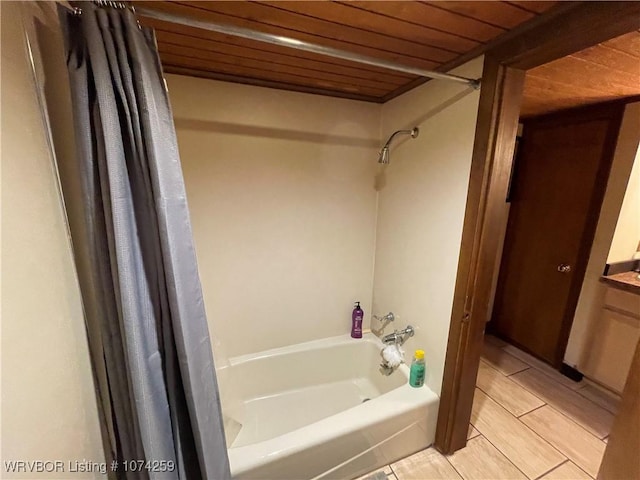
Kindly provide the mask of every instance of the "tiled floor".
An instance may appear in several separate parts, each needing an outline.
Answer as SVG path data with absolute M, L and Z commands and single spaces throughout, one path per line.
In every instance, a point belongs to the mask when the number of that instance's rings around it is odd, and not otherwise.
M 596 477 L 617 407 L 616 400 L 587 382 L 574 382 L 530 355 L 493 337 L 487 336 L 478 374 L 467 446 L 453 455 L 443 456 L 431 447 L 360 478 L 370 480 L 414 480 L 447 479 L 483 480 L 490 479 L 525 479 L 558 480 L 591 479 Z

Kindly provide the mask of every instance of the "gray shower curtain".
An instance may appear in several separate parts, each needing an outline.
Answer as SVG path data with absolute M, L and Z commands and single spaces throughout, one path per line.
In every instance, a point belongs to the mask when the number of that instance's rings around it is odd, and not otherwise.
M 67 62 L 72 95 L 77 151 L 77 168 L 84 213 L 82 238 L 71 239 L 80 252 L 77 256 L 88 333 L 108 460 L 118 460 L 117 478 L 230 479 L 230 474 L 216 377 L 196 261 L 189 216 L 172 115 L 152 29 L 140 28 L 132 11 L 83 3 L 80 16 L 64 10 L 61 15 L 67 49 Z

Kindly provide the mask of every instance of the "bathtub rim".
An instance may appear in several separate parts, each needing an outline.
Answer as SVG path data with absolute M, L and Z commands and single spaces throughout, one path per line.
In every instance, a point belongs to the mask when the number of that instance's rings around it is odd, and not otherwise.
M 296 344 L 288 345 L 253 353 L 244 354 L 228 358 L 228 363 L 217 370 L 223 370 L 228 367 L 235 366 L 252 361 L 266 358 L 274 356 L 303 352 L 311 349 L 318 350 L 324 349 L 338 345 L 353 345 L 361 342 L 373 344 L 381 349 L 385 347 L 380 339 L 371 332 L 363 332 L 363 337 L 358 339 L 352 338 L 349 334 L 345 334 L 308 341 Z

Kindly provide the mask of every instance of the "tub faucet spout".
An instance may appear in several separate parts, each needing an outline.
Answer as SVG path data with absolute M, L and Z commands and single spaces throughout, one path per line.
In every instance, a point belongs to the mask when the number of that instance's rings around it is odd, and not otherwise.
M 392 344 L 399 345 L 403 345 L 407 339 L 413 336 L 415 332 L 413 327 L 409 324 L 407 327 L 401 330 L 394 330 L 394 332 L 384 336 L 382 339 L 383 343 L 388 345 Z

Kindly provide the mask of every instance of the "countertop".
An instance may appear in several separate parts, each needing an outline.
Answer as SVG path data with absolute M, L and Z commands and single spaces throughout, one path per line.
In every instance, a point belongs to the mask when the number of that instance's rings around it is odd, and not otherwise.
M 638 272 L 629 271 L 610 275 L 602 276 L 600 280 L 613 287 L 633 293 L 640 294 L 640 281 Z

